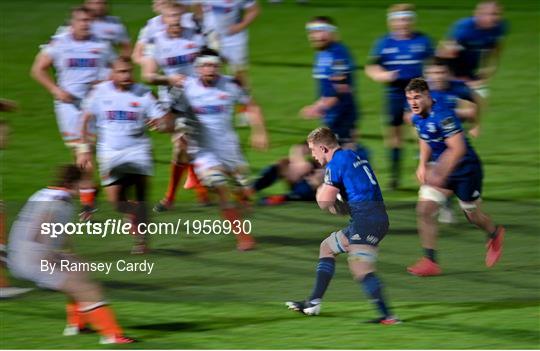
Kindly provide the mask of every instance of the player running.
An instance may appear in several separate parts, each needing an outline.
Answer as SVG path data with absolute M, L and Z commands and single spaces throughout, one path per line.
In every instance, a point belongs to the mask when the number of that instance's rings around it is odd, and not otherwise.
M 386 102 L 388 118 L 387 122 L 386 145 L 390 150 L 391 179 L 390 184 L 391 189 L 399 189 L 402 153 L 403 135 L 402 127 L 404 120 L 404 114 L 407 108 L 407 104 L 404 89 L 410 79 L 422 76 L 423 62 L 433 55 L 431 40 L 424 34 L 414 31 L 416 16 L 413 4 L 395 4 L 388 9 L 387 20 L 390 32 L 377 41 L 371 51 L 369 62 L 366 66 L 365 71 L 368 76 L 375 81 L 386 84 Z
M 147 83 L 159 85 L 159 93 L 160 103 L 170 107 L 172 101 L 169 92 L 171 87 L 180 87 L 185 77 L 195 75 L 195 69 L 193 64 L 203 44 L 202 37 L 191 30 L 181 27 L 180 20 L 183 10 L 181 5 L 175 3 L 162 5 L 162 16 L 167 26 L 165 31 L 160 32 L 155 35 L 151 52 L 142 59 L 142 76 Z M 181 133 L 174 133 L 171 138 L 173 146 L 169 184 L 165 197 L 153 208 L 157 212 L 162 212 L 171 208 L 174 202 L 177 188 L 185 170 L 194 178 L 193 170 L 189 163 L 185 141 Z M 188 103 L 181 94 L 176 100 L 174 113 L 180 118 L 184 118 L 189 109 Z M 196 189 L 200 203 L 208 203 L 207 191 L 195 179 Z
M 43 288 L 63 292 L 69 298 L 66 306 L 67 318 L 67 324 L 64 330 L 64 336 L 78 335 L 89 323 L 101 334 L 100 344 L 127 344 L 136 341 L 123 335 L 122 329 L 117 323 L 114 312 L 105 302 L 101 286 L 91 280 L 85 272 L 60 269 L 61 264 L 68 265 L 82 261 L 79 257 L 61 250 L 66 246 L 66 234 L 62 233 L 54 238 L 50 235 L 45 235 L 41 232 L 43 224 L 57 223 L 63 225 L 67 224 L 73 216 L 74 207 L 72 203 L 72 196 L 77 193 L 78 184 L 82 176 L 79 168 L 73 165 L 61 167 L 58 180 L 55 186 L 43 189 L 35 193 L 24 206 L 11 228 L 8 247 L 8 265 L 12 274 L 18 278 L 31 281 Z M 48 267 L 55 263 L 57 268 L 52 271 L 42 269 L 43 262 L 47 262 Z
M 335 214 L 350 214 L 351 218 L 350 224 L 344 229 L 334 232 L 321 243 L 317 268 L 315 285 L 310 296 L 306 301 L 285 303 L 289 308 L 308 315 L 316 315 L 320 314 L 322 298 L 334 274 L 336 256 L 342 253 L 348 253 L 349 268 L 354 278 L 363 288 L 380 313 L 380 317 L 369 322 L 385 324 L 397 324 L 401 321 L 392 315 L 383 295 L 381 282 L 375 273 L 378 253 L 378 245 L 385 236 L 389 227 L 389 222 L 381 192 L 373 171 L 367 161 L 351 150 L 345 150 L 341 148 L 333 131 L 325 127 L 320 127 L 311 132 L 307 139 L 312 155 L 326 170 L 324 184 L 317 190 L 317 202 L 320 208 Z M 346 212 L 343 206 L 348 206 Z
M 133 62 L 141 65 L 143 58 L 152 52 L 153 43 L 157 34 L 166 30 L 167 28 L 163 14 L 163 10 L 170 5 L 180 5 L 180 7 L 182 12 L 179 21 L 181 27 L 189 29 L 198 33 L 200 30 L 200 26 L 194 14 L 190 12 L 186 12 L 186 6 L 174 0 L 153 0 L 152 7 L 153 11 L 158 15 L 148 20 L 145 26 L 140 31 L 133 51 L 132 58 Z
M 502 37 L 507 33 L 507 22 L 501 19 L 502 7 L 496 0 L 479 1 L 474 12 L 474 16 L 458 20 L 453 26 L 447 40 L 442 42 L 437 54 L 442 57 L 451 59 L 451 67 L 454 74 L 457 78 L 465 81 L 483 97 L 487 97 L 488 92 L 486 84 L 496 71 L 502 49 Z
M 445 203 L 448 197 L 454 194 L 458 197 L 460 205 L 466 217 L 470 222 L 486 232 L 488 236 L 487 251 L 485 261 L 487 267 L 493 267 L 500 258 L 502 253 L 505 230 L 501 225 L 496 226 L 493 222 L 480 208 L 483 172 L 480 160 L 463 133 L 460 122 L 453 111 L 443 106 L 438 106 L 433 100 L 427 83 L 422 79 L 412 79 L 405 89 L 408 102 L 413 113 L 412 121 L 416 128 L 419 136 L 420 159 L 416 174 L 420 183 L 419 200 L 417 207 L 418 228 L 424 255 L 416 264 L 407 268 L 410 274 L 421 276 L 431 276 L 440 275 L 442 271 L 436 259 L 437 224 L 435 217 L 440 205 Z
M 252 130 L 251 143 L 254 148 L 263 150 L 268 148 L 268 138 L 262 114 L 259 108 L 250 98 L 234 79 L 220 74 L 221 60 L 217 52 L 211 49 L 203 49 L 195 62 L 197 77 L 187 77 L 183 85 L 183 92 L 175 89 L 175 95 L 184 94 L 195 115 L 198 126 L 188 142 L 190 154 L 193 158 L 195 172 L 204 185 L 213 190 L 218 196 L 223 218 L 232 222 L 240 219 L 240 209 L 230 201 L 230 192 L 228 183 L 231 179 L 238 188 L 238 195 L 244 199 L 249 196 L 248 171 L 248 165 L 241 152 L 238 137 L 232 126 L 232 120 L 235 104 L 240 103 L 245 104 L 248 108 L 248 115 L 251 119 L 250 124 Z M 238 250 L 244 251 L 254 248 L 255 242 L 252 236 L 243 233 L 236 236 Z M 176 109 L 173 102 L 172 108 Z
M 205 28 L 205 32 L 214 31 L 217 35 L 217 46 L 210 47 L 219 52 L 221 56 L 225 58 L 229 68 L 235 77 L 241 82 L 242 86 L 248 86 L 247 81 L 248 47 L 248 28 L 258 16 L 260 12 L 260 8 L 256 0 L 201 0 L 198 2 L 202 4 Z
M 126 28 L 119 17 L 109 15 L 108 9 L 109 5 L 108 0 L 86 0 L 83 5 L 89 9 L 92 15 L 91 32 L 94 37 L 109 42 L 111 46 L 119 48 L 119 54 L 122 56 L 130 56 L 132 50 L 130 38 Z M 57 30 L 53 38 L 69 31 L 69 26 L 60 26 Z
M 146 206 L 148 177 L 153 174 L 153 163 L 150 139 L 146 132 L 147 124 L 162 131 L 171 131 L 166 125 L 172 126 L 173 117 L 160 106 L 148 87 L 133 82 L 133 65 L 129 59 L 121 57 L 113 63 L 111 79 L 97 85 L 85 102 L 85 110 L 82 135 L 86 135 L 89 126 L 93 120 L 97 127 L 97 156 L 102 184 L 105 188 L 108 200 L 121 212 L 129 215 L 133 226 L 148 222 L 148 215 Z M 85 138 L 79 149 L 77 163 L 84 169 L 92 166 L 92 154 Z M 144 253 L 148 250 L 147 237 L 135 232 L 135 244 L 131 253 L 138 254 Z M 128 189 L 134 187 L 135 201 L 128 201 Z
M 50 43 L 44 46 L 34 61 L 31 72 L 32 77 L 48 90 L 55 99 L 54 103 L 58 126 L 66 146 L 74 151 L 81 140 L 81 130 L 82 116 L 81 103 L 92 87 L 103 79 L 113 54 L 109 43 L 99 40 L 91 34 L 92 13 L 87 7 L 76 7 L 71 12 L 70 28 L 68 32 L 54 37 Z M 92 178 L 93 172 L 92 168 L 87 168 L 79 189 L 83 210 L 81 214 L 81 220 L 88 220 L 95 209 L 95 196 L 96 190 Z M 54 68 L 56 75 L 56 81 L 51 77 L 50 72 Z
M 355 88 L 354 75 L 355 63 L 347 48 L 337 40 L 337 27 L 331 18 L 324 16 L 318 16 L 309 21 L 306 25 L 309 40 L 314 49 L 318 51 L 313 69 L 313 78 L 318 82 L 319 98 L 312 104 L 304 107 L 300 113 L 306 119 L 321 118 L 324 124 L 336 134 L 341 145 L 351 149 L 361 148 L 355 144 L 356 134 L 356 123 L 358 116 L 357 104 L 355 100 Z

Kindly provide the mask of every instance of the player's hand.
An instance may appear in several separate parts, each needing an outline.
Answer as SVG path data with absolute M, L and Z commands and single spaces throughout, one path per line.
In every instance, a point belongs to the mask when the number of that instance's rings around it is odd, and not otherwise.
M 80 168 L 84 170 L 85 169 L 91 168 L 93 167 L 92 162 L 92 153 L 90 152 L 83 152 L 85 153 L 81 153 L 77 154 L 77 164 Z
M 54 97 L 58 100 L 65 103 L 72 103 L 74 99 L 74 98 L 71 94 L 66 91 L 62 89 L 58 88 L 59 89 L 55 89 L 53 92 Z
M 418 166 L 417 170 L 416 171 L 416 176 L 420 184 L 425 184 L 426 180 L 426 173 L 427 171 L 426 166 Z
M 470 132 L 468 132 L 471 137 L 476 138 L 480 135 L 480 127 L 481 126 L 477 125 L 475 126 L 468 131 Z
M 301 109 L 300 113 L 303 118 L 306 119 L 314 119 L 321 118 L 322 114 L 319 108 L 318 108 L 314 105 L 308 105 Z
M 262 151 L 266 151 L 268 149 L 269 143 L 268 136 L 266 132 L 262 133 L 256 133 L 252 135 L 251 140 L 251 145 L 254 149 Z
M 399 77 L 399 70 L 394 70 L 390 71 L 387 71 L 385 72 L 385 76 L 383 77 L 385 82 L 391 82 L 396 81 Z
M 170 76 L 167 79 L 170 86 L 182 87 L 185 80 L 185 76 L 180 74 L 174 74 Z
M 446 178 L 442 176 L 439 172 L 438 173 L 434 167 L 430 171 L 426 172 L 425 176 L 425 184 L 440 188 L 444 188 L 444 187 L 446 183 Z

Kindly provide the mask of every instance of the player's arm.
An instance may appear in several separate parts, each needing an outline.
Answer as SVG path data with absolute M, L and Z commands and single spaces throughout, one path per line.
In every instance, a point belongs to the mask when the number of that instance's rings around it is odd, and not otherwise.
M 340 190 L 336 187 L 327 184 L 323 184 L 317 189 L 316 199 L 319 206 L 322 210 L 330 210 L 333 208 Z
M 480 78 L 485 81 L 492 77 L 495 73 L 499 64 L 501 54 L 502 50 L 502 44 L 498 43 L 494 48 L 488 51 L 486 55 L 483 59 L 481 63 L 481 67 L 479 69 L 478 74 Z
M 428 177 L 427 183 L 439 187 L 443 187 L 448 177 L 462 159 L 466 152 L 466 146 L 463 132 L 459 132 L 450 136 L 445 139 L 446 149 L 440 156 Z
M 51 76 L 50 74 L 50 70 L 53 65 L 53 60 L 48 54 L 44 52 L 40 52 L 36 57 L 31 69 L 31 76 L 39 83 L 44 87 L 57 99 L 63 102 L 68 103 L 73 102 L 73 96 L 59 87 Z
M 431 157 L 431 149 L 427 142 L 418 137 L 419 143 L 419 162 L 416 173 L 417 178 L 420 183 L 423 184 L 425 183 L 425 176 L 427 171 L 428 163 Z
M 119 49 L 121 56 L 128 57 L 132 56 L 133 51 L 133 47 L 130 41 L 128 40 L 120 43 L 119 44 Z
M 338 98 L 335 96 L 322 96 L 312 104 L 304 107 L 300 112 L 303 117 L 307 119 L 314 119 L 322 117 L 326 110 L 331 108 L 338 103 Z
M 137 64 L 140 65 L 142 64 L 142 60 L 144 56 L 145 45 L 142 41 L 137 41 L 133 49 L 131 56 L 132 61 Z
M 251 144 L 253 148 L 260 150 L 267 150 L 269 145 L 269 140 L 265 122 L 260 106 L 251 99 L 247 105 L 247 116 L 248 116 L 251 128 Z
M 365 66 L 365 72 L 367 76 L 376 82 L 383 83 L 389 83 L 395 81 L 398 77 L 398 71 L 396 70 L 391 71 L 387 70 L 379 64 L 371 63 Z
M 154 58 L 145 56 L 141 60 L 142 77 L 143 81 L 149 84 L 158 85 L 165 85 L 181 87 L 185 80 L 185 76 L 178 74 L 167 76 L 159 73 L 159 66 Z
M 244 9 L 244 13 L 241 21 L 229 27 L 228 34 L 231 35 L 238 33 L 246 29 L 256 18 L 260 13 L 260 7 L 256 1 L 252 5 Z
M 76 153 L 77 161 L 77 165 L 83 169 L 92 168 L 92 147 L 88 139 L 89 133 L 89 126 L 91 121 L 95 118 L 93 114 L 89 111 L 85 111 L 82 118 L 81 137 L 81 142 L 77 146 Z

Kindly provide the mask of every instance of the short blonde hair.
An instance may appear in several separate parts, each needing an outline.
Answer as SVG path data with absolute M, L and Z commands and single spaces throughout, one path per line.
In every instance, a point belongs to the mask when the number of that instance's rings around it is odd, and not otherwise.
M 395 12 L 402 11 L 415 11 L 415 7 L 413 4 L 407 3 L 397 3 L 399 4 L 394 4 L 389 7 L 387 11 L 388 14 Z
M 308 135 L 307 139 L 308 143 L 317 144 L 321 144 L 331 148 L 339 146 L 338 140 L 335 134 L 329 128 L 325 127 L 319 127 L 314 130 Z

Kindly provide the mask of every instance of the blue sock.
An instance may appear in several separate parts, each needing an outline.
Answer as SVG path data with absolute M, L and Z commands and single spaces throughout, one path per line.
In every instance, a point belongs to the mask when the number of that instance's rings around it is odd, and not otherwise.
M 278 166 L 276 165 L 272 165 L 267 167 L 261 172 L 260 178 L 257 179 L 254 184 L 254 188 L 257 192 L 270 186 L 279 178 L 279 173 Z
M 424 254 L 424 256 L 431 260 L 431 261 L 436 263 L 436 250 L 432 249 L 423 248 Z
M 379 311 L 384 318 L 390 315 L 389 310 L 384 300 L 382 292 L 382 284 L 378 277 L 372 272 L 367 274 L 361 282 L 365 292 L 376 306 Z
M 322 298 L 334 274 L 335 270 L 335 259 L 332 257 L 319 258 L 319 262 L 316 269 L 316 281 L 313 290 L 309 299 L 310 301 L 323 299 Z
M 399 179 L 400 173 L 401 152 L 401 148 L 392 148 L 391 151 L 390 155 L 391 165 L 391 170 L 392 178 L 395 179 Z

